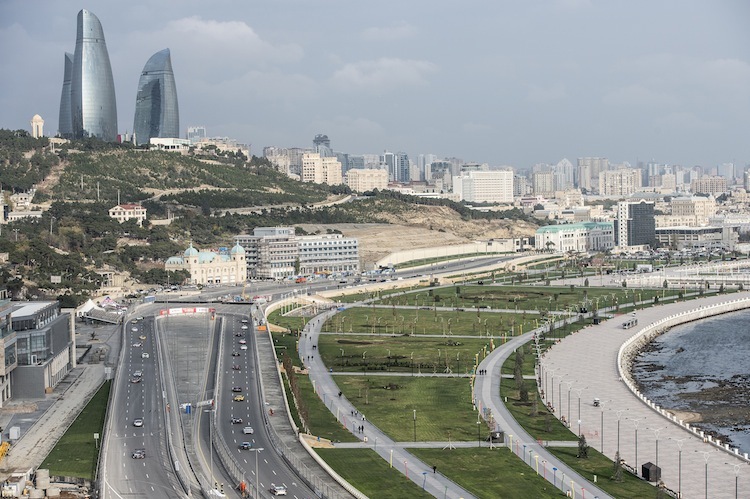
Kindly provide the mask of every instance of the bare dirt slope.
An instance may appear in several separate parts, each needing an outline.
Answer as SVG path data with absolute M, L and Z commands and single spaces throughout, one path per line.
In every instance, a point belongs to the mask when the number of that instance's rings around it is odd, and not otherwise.
M 495 238 L 526 237 L 534 234 L 537 226 L 523 221 L 511 220 L 462 220 L 458 214 L 449 208 L 433 206 L 415 206 L 409 213 L 399 214 L 382 213 L 381 217 L 390 220 L 390 224 L 297 224 L 309 233 L 326 233 L 328 229 L 337 230 L 349 237 L 356 237 L 359 241 L 361 259 L 364 266 L 368 268 L 377 260 L 393 252 L 401 250 L 460 244 L 480 240 Z

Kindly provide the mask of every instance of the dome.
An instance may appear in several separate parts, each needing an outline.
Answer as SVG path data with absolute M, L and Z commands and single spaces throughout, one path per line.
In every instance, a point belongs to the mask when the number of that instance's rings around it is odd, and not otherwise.
M 32 117 L 32 121 L 36 122 L 41 121 L 43 121 L 42 117 L 38 114 L 36 114 Z
M 231 249 L 230 254 L 244 254 L 245 252 L 244 248 L 238 243 Z
M 167 259 L 166 264 L 171 264 L 182 265 L 184 262 L 182 257 L 176 256 L 172 256 Z
M 192 242 L 187 250 L 184 252 L 184 256 L 187 257 L 196 256 L 199 254 L 198 250 L 193 247 Z

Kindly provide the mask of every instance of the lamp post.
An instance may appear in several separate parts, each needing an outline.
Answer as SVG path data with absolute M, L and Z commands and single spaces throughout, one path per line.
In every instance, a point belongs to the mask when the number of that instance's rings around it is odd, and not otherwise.
M 725 463 L 729 464 L 734 467 L 735 475 L 735 499 L 738 499 L 738 478 L 741 464 Z
M 577 418 L 578 424 L 578 434 L 580 438 L 581 432 L 581 399 L 582 391 L 589 387 L 584 387 L 586 388 L 578 388 L 573 391 L 577 391 L 578 399 L 578 414 Z
M 638 428 L 640 421 L 640 419 L 634 419 L 633 422 L 635 430 L 634 436 L 635 435 L 634 441 L 635 445 L 635 459 L 634 463 L 637 471 L 638 465 L 637 453 L 638 449 L 638 438 L 637 440 L 638 432 Z
M 708 499 L 708 463 L 710 455 L 710 451 L 695 451 L 704 455 L 705 465 L 705 498 Z
M 416 419 L 417 421 L 416 413 L 416 409 L 414 409 L 413 412 L 413 428 L 414 442 L 416 442 Z
M 687 437 L 679 439 L 674 439 L 678 444 L 678 498 L 682 497 L 681 496 L 681 457 L 683 444 Z
M 567 381 L 566 384 L 568 385 L 567 404 L 567 421 L 569 425 L 571 420 L 570 411 L 570 400 L 571 390 L 574 383 L 575 385 L 575 381 Z
M 619 456 L 620 450 L 620 422 L 622 414 L 625 410 L 619 410 L 616 412 L 617 416 L 617 453 Z
M 655 438 L 655 463 L 657 467 L 659 463 L 658 459 L 659 455 L 658 448 L 659 450 L 659 435 L 660 431 L 665 428 L 658 428 L 654 429 L 650 429 L 654 432 Z
M 476 423 L 477 425 L 478 444 L 478 447 L 481 447 L 481 434 L 480 436 L 481 428 L 481 422 L 478 416 L 478 419 Z
M 562 394 L 561 387 L 563 378 L 567 377 L 567 373 L 563 374 L 559 381 L 558 386 L 558 407 L 561 414 L 562 408 L 561 402 Z
M 259 492 L 259 486 L 258 463 L 258 453 L 264 450 L 264 448 L 257 448 L 255 449 L 250 449 L 250 450 L 255 452 L 255 479 L 256 497 L 260 497 Z

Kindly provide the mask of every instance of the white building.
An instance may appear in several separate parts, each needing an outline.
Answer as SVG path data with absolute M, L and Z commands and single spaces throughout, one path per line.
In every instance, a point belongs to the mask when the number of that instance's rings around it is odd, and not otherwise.
M 302 182 L 325 183 L 329 185 L 338 185 L 343 183 L 341 163 L 334 157 L 322 157 L 317 153 L 304 153 L 302 160 Z
M 352 191 L 362 193 L 376 189 L 381 190 L 388 188 L 388 171 L 380 169 L 350 169 L 346 175 L 346 183 Z
M 462 172 L 460 176 L 453 176 L 453 191 L 462 201 L 471 202 L 494 203 L 513 203 L 513 183 L 514 175 L 513 171 L 472 171 Z
M 308 275 L 318 273 L 359 273 L 359 257 L 358 242 L 357 238 L 345 237 L 340 234 L 328 234 L 322 235 L 298 236 L 299 260 L 299 274 Z
M 119 204 L 109 210 L 109 216 L 115 219 L 120 223 L 133 219 L 135 219 L 139 226 L 142 226 L 144 221 L 146 220 L 147 212 L 146 208 L 137 204 Z
M 599 173 L 599 193 L 603 196 L 630 196 L 639 190 L 641 186 L 641 174 L 640 170 L 630 169 L 617 169 L 619 170 L 604 171 Z
M 237 244 L 228 253 L 208 251 L 200 251 L 190 245 L 182 256 L 174 256 L 167 259 L 165 266 L 166 271 L 186 270 L 190 272 L 189 284 L 233 284 L 244 283 L 247 278 L 247 268 L 245 258 L 245 251 L 243 247 Z
M 604 222 L 581 222 L 581 223 L 553 225 L 540 227 L 535 234 L 535 249 L 564 253 L 569 251 L 580 252 L 612 250 L 615 244 L 613 223 Z
M 188 152 L 191 146 L 191 141 L 187 139 L 160 137 L 153 137 L 149 139 L 150 146 L 154 149 L 173 152 L 179 152 L 185 154 Z

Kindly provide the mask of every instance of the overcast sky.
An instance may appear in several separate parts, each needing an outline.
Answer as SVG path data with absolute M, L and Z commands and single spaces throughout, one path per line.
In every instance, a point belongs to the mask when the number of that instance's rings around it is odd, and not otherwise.
M 46 135 L 56 134 L 65 51 L 74 52 L 77 12 L 84 7 L 94 12 L 103 25 L 115 80 L 120 131 L 132 131 L 138 75 L 151 54 L 169 47 L 177 84 L 182 134 L 191 125 L 206 125 L 210 136 L 228 136 L 252 144 L 252 153 L 261 156 L 264 145 L 310 147 L 315 133 L 327 133 L 335 150 L 354 154 L 405 151 L 414 159 L 421 153 L 526 168 L 537 162 L 556 162 L 564 157 L 606 156 L 611 162 L 649 160 L 672 164 L 712 166 L 724 162 L 750 164 L 750 2 L 723 0 L 532 1 L 412 0 L 365 2 L 351 0 L 201 1 L 185 0 L 138 0 L 85 4 L 63 0 L 0 0 L 0 128 L 29 129 L 29 120 L 36 112 L 44 118 Z

